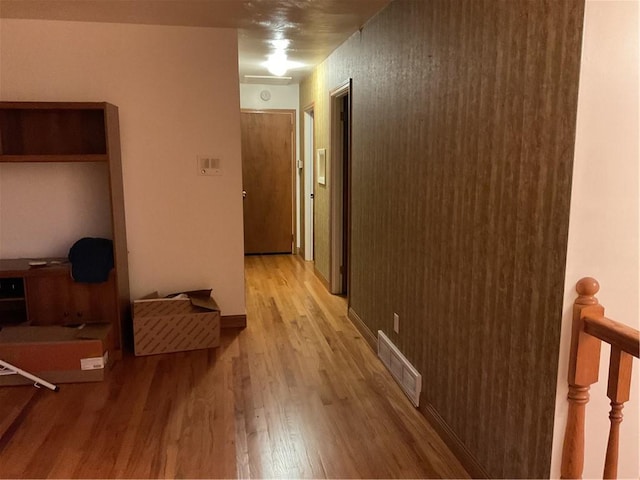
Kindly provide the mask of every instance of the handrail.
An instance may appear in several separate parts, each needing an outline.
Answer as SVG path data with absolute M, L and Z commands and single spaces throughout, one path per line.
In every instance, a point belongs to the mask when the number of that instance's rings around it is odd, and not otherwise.
M 638 358 L 640 354 L 640 345 L 638 339 L 639 331 L 603 316 L 595 316 L 583 315 L 585 332 Z
M 611 424 L 605 460 L 604 479 L 617 478 L 619 430 L 624 402 L 629 401 L 631 380 L 632 356 L 638 358 L 640 347 L 640 335 L 638 331 L 628 326 L 604 317 L 604 308 L 599 304 L 595 295 L 599 290 L 599 283 L 591 277 L 585 277 L 577 283 L 576 290 L 579 295 L 574 304 L 568 381 L 569 385 L 569 410 L 563 448 L 561 471 L 561 478 L 581 478 L 584 460 L 584 430 L 585 408 L 589 400 L 589 387 L 598 381 L 601 345 L 602 341 L 611 345 L 611 351 L 607 395 L 611 401 L 611 410 L 609 415 Z

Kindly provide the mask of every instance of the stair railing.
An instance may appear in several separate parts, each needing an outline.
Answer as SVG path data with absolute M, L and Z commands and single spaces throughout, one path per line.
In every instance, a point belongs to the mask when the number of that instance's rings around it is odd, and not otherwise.
M 611 345 L 611 351 L 607 395 L 611 401 L 611 410 L 609 416 L 611 423 L 605 461 L 603 479 L 617 479 L 619 433 L 624 403 L 629 400 L 633 357 L 639 358 L 639 331 L 628 326 L 604 317 L 604 309 L 595 296 L 599 289 L 599 283 L 594 278 L 586 277 L 577 282 L 576 290 L 579 295 L 574 303 L 568 380 L 569 386 L 568 400 L 569 408 L 562 455 L 561 478 L 582 478 L 584 455 L 584 433 L 585 407 L 589 400 L 589 387 L 598 381 L 601 345 L 603 341 Z

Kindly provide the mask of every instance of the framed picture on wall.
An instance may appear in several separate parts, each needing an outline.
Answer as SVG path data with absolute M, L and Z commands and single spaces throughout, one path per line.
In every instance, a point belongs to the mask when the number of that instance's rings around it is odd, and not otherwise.
M 317 180 L 318 184 L 325 185 L 326 183 L 326 149 L 317 149 Z

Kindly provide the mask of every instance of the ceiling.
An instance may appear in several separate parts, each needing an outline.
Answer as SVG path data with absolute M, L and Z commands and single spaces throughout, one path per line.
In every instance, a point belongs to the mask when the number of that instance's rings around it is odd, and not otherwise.
M 387 5 L 392 0 L 0 0 L 0 18 L 37 19 L 115 23 L 231 28 L 238 28 L 240 82 L 254 83 L 289 83 L 287 79 L 245 79 L 245 75 L 271 76 L 262 64 L 274 50 L 273 40 L 289 40 L 286 50 L 289 60 L 304 65 L 286 72 L 292 83 L 297 83 L 370 18 Z

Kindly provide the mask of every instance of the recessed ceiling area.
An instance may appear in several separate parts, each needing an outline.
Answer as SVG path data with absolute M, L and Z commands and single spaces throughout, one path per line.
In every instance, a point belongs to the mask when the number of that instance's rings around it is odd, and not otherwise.
M 269 55 L 276 54 L 277 59 L 287 61 L 294 65 L 284 74 L 292 80 L 278 80 L 278 83 L 297 83 L 352 34 L 360 28 L 373 16 L 387 5 L 392 0 L 0 0 L 0 18 L 31 19 L 160 25 L 230 28 L 238 28 L 239 67 L 240 81 L 269 83 L 269 79 L 245 79 L 245 75 L 272 76 L 264 65 Z

